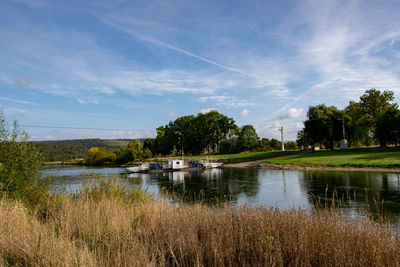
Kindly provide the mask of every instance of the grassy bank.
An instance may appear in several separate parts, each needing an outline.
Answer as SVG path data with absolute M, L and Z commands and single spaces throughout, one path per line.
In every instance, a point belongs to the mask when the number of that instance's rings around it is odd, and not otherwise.
M 252 152 L 232 154 L 228 154 L 206 155 L 184 156 L 185 160 L 223 160 L 226 164 L 230 164 L 237 163 L 253 161 L 267 159 L 278 157 L 285 155 L 291 155 L 299 153 L 299 151 L 266 151 L 262 152 Z M 161 160 L 165 160 L 171 158 L 182 158 L 178 156 L 174 157 L 157 158 Z
M 87 266 L 270 266 L 398 266 L 400 262 L 400 237 L 389 228 L 366 220 L 360 223 L 349 221 L 336 213 L 324 211 L 310 213 L 300 210 L 281 211 L 273 209 L 244 207 L 234 208 L 228 206 L 212 209 L 202 206 L 172 206 L 164 202 L 156 203 L 145 193 L 133 190 L 129 191 L 114 184 L 104 183 L 102 185 L 84 190 L 78 199 L 63 198 L 58 208 L 49 213 L 46 219 L 39 219 L 35 212 L 29 211 L 17 201 L 0 200 L 0 265 Z
M 319 151 L 294 155 L 290 155 L 275 159 L 266 160 L 265 162 L 269 163 L 285 165 L 307 166 L 316 167 L 322 166 L 323 167 L 368 167 L 391 168 L 400 168 L 400 148 L 360 148 L 356 149 L 338 150 Z

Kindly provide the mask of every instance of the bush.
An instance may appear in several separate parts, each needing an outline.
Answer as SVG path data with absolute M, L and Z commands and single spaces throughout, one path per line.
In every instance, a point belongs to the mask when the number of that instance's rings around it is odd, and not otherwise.
M 51 179 L 41 179 L 40 173 L 41 161 L 41 155 L 35 145 L 27 141 L 28 137 L 27 133 L 19 129 L 15 121 L 11 128 L 7 123 L 2 113 L 0 113 L 0 196 L 13 199 L 19 199 L 30 208 L 38 208 L 47 213 L 47 204 L 50 197 L 49 190 L 52 184 Z

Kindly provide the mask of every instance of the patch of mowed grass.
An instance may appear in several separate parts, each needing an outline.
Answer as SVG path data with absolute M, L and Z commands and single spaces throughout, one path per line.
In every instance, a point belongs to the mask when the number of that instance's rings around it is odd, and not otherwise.
M 223 160 L 225 164 L 230 164 L 254 161 L 279 157 L 286 155 L 292 155 L 300 152 L 298 151 L 264 151 L 262 152 L 248 152 L 233 154 L 222 154 L 204 155 L 184 156 L 185 160 L 194 160 L 198 161 L 203 160 L 211 160 L 209 161 Z M 157 158 L 166 160 L 169 159 L 178 159 L 182 157 L 177 156 L 173 157 Z
M 283 165 L 307 166 L 316 167 L 320 166 L 325 167 L 370 167 L 393 168 L 400 168 L 400 148 L 357 148 L 355 149 L 337 150 L 319 151 L 287 156 L 277 159 L 271 159 L 264 162 Z

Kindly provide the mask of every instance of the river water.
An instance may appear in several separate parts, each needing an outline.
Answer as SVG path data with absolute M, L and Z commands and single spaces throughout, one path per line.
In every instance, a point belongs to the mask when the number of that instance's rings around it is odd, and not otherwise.
M 281 209 L 298 208 L 311 208 L 317 205 L 331 205 L 333 198 L 340 201 L 340 209 L 350 216 L 364 216 L 366 211 L 373 215 L 381 213 L 389 217 L 392 223 L 400 226 L 400 173 L 370 172 L 324 171 L 273 170 L 246 168 L 234 168 L 212 169 L 197 171 L 181 171 L 177 172 L 124 174 L 124 168 L 101 168 L 69 166 L 46 166 L 42 172 L 43 176 L 50 175 L 55 177 L 56 184 L 63 187 L 69 192 L 76 192 L 88 178 L 87 174 L 96 174 L 108 178 L 118 176 L 130 185 L 145 189 L 156 196 L 160 196 L 160 192 L 174 192 L 175 200 L 192 203 L 201 201 L 210 204 L 229 202 L 233 205 L 249 204 L 254 205 L 263 205 L 267 207 L 277 207 Z

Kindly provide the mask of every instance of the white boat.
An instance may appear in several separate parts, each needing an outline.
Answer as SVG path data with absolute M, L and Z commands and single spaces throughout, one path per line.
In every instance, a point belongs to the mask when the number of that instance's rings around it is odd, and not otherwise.
M 127 167 L 126 170 L 127 172 L 132 173 L 137 173 L 146 171 L 150 170 L 150 165 L 148 164 L 141 164 L 141 165 L 133 167 Z
M 205 168 L 215 168 L 222 167 L 223 165 L 223 163 L 217 162 L 200 162 L 201 166 L 203 166 Z

